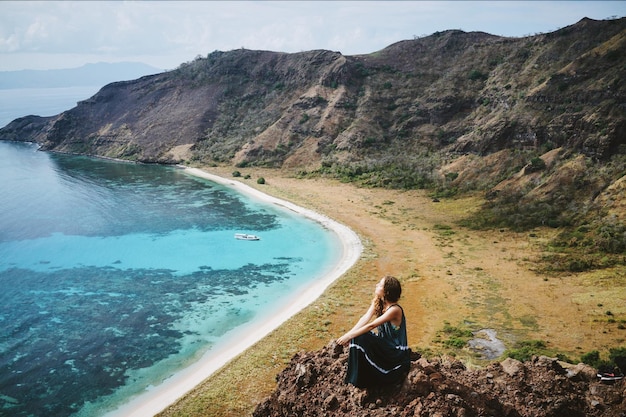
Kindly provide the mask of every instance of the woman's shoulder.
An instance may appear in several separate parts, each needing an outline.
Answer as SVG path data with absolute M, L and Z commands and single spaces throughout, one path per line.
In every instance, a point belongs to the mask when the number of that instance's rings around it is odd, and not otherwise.
M 388 312 L 391 313 L 392 317 L 399 319 L 399 318 L 404 316 L 404 312 L 402 308 L 399 304 L 391 304 L 387 309 Z
M 395 318 L 399 320 L 400 319 L 404 320 L 404 316 L 405 317 L 403 308 L 398 304 L 394 304 L 388 308 L 391 310 L 394 317 Z

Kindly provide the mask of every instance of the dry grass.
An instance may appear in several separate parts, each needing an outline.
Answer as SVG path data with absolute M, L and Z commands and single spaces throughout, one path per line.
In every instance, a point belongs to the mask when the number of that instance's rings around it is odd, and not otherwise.
M 520 234 L 507 231 L 480 232 L 463 229 L 456 222 L 478 207 L 479 197 L 470 197 L 433 203 L 423 192 L 357 188 L 350 185 L 322 179 L 297 180 L 280 171 L 251 169 L 241 173 L 253 176 L 246 183 L 273 195 L 325 214 L 351 227 L 362 239 L 365 249 L 361 260 L 312 304 L 230 363 L 162 413 L 161 416 L 245 416 L 274 389 L 276 376 L 297 351 L 318 349 L 350 328 L 369 302 L 376 281 L 384 274 L 392 274 L 402 279 L 404 292 L 401 302 L 407 315 L 410 346 L 417 350 L 436 355 L 446 350 L 440 342 L 440 333 L 446 324 L 472 329 L 493 328 L 508 347 L 521 340 L 544 340 L 549 348 L 575 358 L 591 350 L 604 350 L 622 345 L 626 336 L 625 323 L 626 273 L 623 269 L 553 278 L 532 272 L 542 244 L 556 232 L 552 228 Z M 452 352 L 477 365 L 482 363 L 466 350 Z M 231 168 L 210 168 L 210 172 L 230 178 Z M 266 185 L 256 185 L 256 177 L 266 178 Z

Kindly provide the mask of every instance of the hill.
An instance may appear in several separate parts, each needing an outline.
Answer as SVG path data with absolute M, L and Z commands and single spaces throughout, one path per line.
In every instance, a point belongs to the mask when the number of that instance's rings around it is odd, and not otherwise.
M 626 245 L 624 218 L 624 173 L 626 169 L 626 19 L 595 21 L 587 18 L 554 32 L 522 38 L 505 38 L 479 32 L 445 31 L 422 38 L 398 42 L 376 53 L 354 56 L 320 50 L 292 54 L 249 50 L 218 51 L 179 66 L 176 70 L 107 85 L 94 96 L 58 116 L 48 118 L 28 117 L 15 120 L 0 131 L 0 139 L 39 142 L 44 150 L 103 156 L 145 162 L 274 167 L 291 170 L 301 176 L 326 175 L 367 186 L 432 189 L 437 198 L 478 191 L 486 193 L 484 209 L 465 220 L 466 227 L 508 227 L 521 231 L 544 225 L 565 228 L 553 245 L 558 249 L 542 267 L 552 272 L 585 270 L 623 264 Z
M 36 141 L 46 150 L 111 157 L 143 162 L 219 166 L 223 172 L 258 169 L 269 179 L 273 168 L 305 180 L 326 176 L 365 186 L 409 190 L 380 200 L 363 188 L 357 196 L 341 195 L 344 205 L 362 207 L 385 224 L 367 231 L 384 241 L 399 241 L 385 253 L 376 248 L 363 259 L 381 271 L 402 274 L 415 312 L 412 320 L 422 342 L 443 345 L 460 341 L 441 337 L 439 327 L 477 318 L 467 311 L 480 304 L 487 311 L 477 322 L 497 326 L 512 321 L 524 328 L 540 329 L 541 337 L 577 356 L 595 347 L 585 331 L 583 342 L 574 342 L 573 327 L 591 329 L 603 352 L 624 342 L 623 286 L 626 244 L 624 202 L 626 163 L 625 113 L 626 19 L 599 21 L 585 19 L 557 31 L 524 38 L 503 38 L 480 32 L 444 31 L 419 39 L 402 41 L 369 55 L 347 56 L 331 51 L 310 51 L 292 54 L 251 50 L 217 51 L 168 72 L 111 84 L 67 112 L 50 118 L 30 117 L 18 119 L 0 131 L 0 139 Z M 603 403 L 622 413 L 623 390 L 595 396 L 603 388 L 589 377 L 573 382 L 552 360 L 520 364 L 520 375 L 510 379 L 496 363 L 486 372 L 465 371 L 459 364 L 414 363 L 411 395 L 422 386 L 432 390 L 433 403 L 406 395 L 390 407 L 427 407 L 454 402 L 456 415 L 480 415 L 480 406 L 492 401 L 493 409 L 523 415 L 524 398 L 550 399 L 556 413 L 579 406 L 593 415 L 601 413 Z M 311 346 L 310 340 L 338 334 L 355 307 L 353 295 L 370 296 L 363 284 L 370 271 L 356 270 L 337 288 L 350 296 L 325 298 L 303 316 L 312 318 L 276 334 L 261 366 L 249 358 L 222 386 L 211 379 L 206 397 L 193 392 L 184 402 L 198 407 L 197 415 L 219 415 L 205 410 L 222 405 L 247 410 L 258 395 L 249 395 L 251 385 L 267 384 L 296 344 Z M 294 378 L 306 363 L 332 368 L 340 358 L 326 352 L 299 354 L 285 372 L 278 391 L 259 407 L 288 407 Z M 341 415 L 334 406 L 359 398 L 357 393 L 337 391 L 335 401 L 323 391 L 338 384 L 330 374 L 317 373 L 333 385 L 307 386 L 329 402 L 307 410 L 312 414 Z M 413 189 L 427 189 L 434 206 L 443 213 L 432 226 L 417 222 L 425 210 Z M 393 413 L 385 398 L 370 400 L 361 396 L 358 413 Z M 468 228 L 496 229 L 476 246 L 464 247 Z M 545 245 L 541 260 L 515 251 L 529 241 Z M 529 279 L 519 271 L 530 268 L 541 274 L 562 275 L 557 279 Z M 333 214 L 348 224 L 361 215 L 342 207 Z M 324 193 L 316 209 L 332 211 L 337 200 Z M 432 270 L 419 271 L 427 263 L 425 246 L 441 251 L 431 260 Z M 596 269 L 606 271 L 591 278 L 577 272 Z M 550 397 L 547 390 L 558 382 L 560 395 Z M 436 240 L 424 238 L 424 226 Z M 474 378 L 485 384 L 469 388 Z M 504 229 L 528 232 L 513 235 Z M 256 378 L 242 380 L 242 372 Z M 308 188 L 302 198 L 310 203 Z

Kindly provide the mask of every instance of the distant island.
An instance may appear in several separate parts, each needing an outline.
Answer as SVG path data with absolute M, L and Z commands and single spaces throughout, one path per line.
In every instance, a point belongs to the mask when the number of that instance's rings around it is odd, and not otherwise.
M 107 63 L 102 62 L 87 64 L 76 68 L 41 70 L 0 71 L 0 89 L 37 88 L 49 88 L 103 85 L 116 81 L 131 80 L 147 75 L 163 72 L 163 70 L 143 63 L 131 62 Z

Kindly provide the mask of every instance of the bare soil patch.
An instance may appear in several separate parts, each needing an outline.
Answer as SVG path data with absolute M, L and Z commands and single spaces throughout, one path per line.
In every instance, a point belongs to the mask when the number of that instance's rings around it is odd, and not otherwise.
M 481 198 L 473 197 L 433 202 L 424 191 L 406 191 L 359 188 L 333 181 L 316 179 L 310 180 L 276 176 L 271 171 L 260 174 L 268 181 L 260 189 L 323 213 L 349 226 L 370 244 L 370 259 L 364 271 L 363 285 L 377 281 L 383 274 L 391 274 L 401 278 L 404 285 L 403 304 L 408 312 L 410 345 L 429 347 L 445 321 L 455 325 L 465 322 L 474 327 L 495 328 L 498 336 L 510 345 L 516 340 L 543 339 L 556 349 L 577 356 L 581 352 L 616 345 L 616 339 L 624 341 L 626 334 L 608 322 L 626 317 L 626 273 L 616 270 L 557 277 L 549 277 L 532 272 L 541 252 L 541 245 L 555 233 L 555 229 L 544 229 L 521 233 L 506 230 L 474 231 L 457 226 L 456 222 L 478 207 Z M 354 300 L 365 305 L 367 300 Z M 612 320 L 605 314 L 611 312 Z
M 626 317 L 626 270 L 613 270 L 554 278 L 537 274 L 532 270 L 541 253 L 542 244 L 556 232 L 552 229 L 535 230 L 530 233 L 515 233 L 507 230 L 475 231 L 459 227 L 456 222 L 478 207 L 481 200 L 479 196 L 435 202 L 422 190 L 405 191 L 361 188 L 327 179 L 297 179 L 284 172 L 256 169 L 240 169 L 243 175 L 252 175 L 244 182 L 267 193 L 324 214 L 352 228 L 362 239 L 365 249 L 361 260 L 317 301 L 167 410 L 162 415 L 248 415 L 254 406 L 274 388 L 276 376 L 296 351 L 319 349 L 351 327 L 369 303 L 375 284 L 383 274 L 392 274 L 403 282 L 402 305 L 407 315 L 409 343 L 414 350 L 434 355 L 447 352 L 440 342 L 441 331 L 446 324 L 474 329 L 495 329 L 498 338 L 508 347 L 521 340 L 544 340 L 548 347 L 577 360 L 582 353 L 623 345 L 626 335 L 623 324 Z M 476 365 L 487 365 L 468 350 L 459 350 L 455 354 Z M 211 168 L 206 171 L 228 178 L 232 176 L 233 168 Z M 265 177 L 265 185 L 255 183 L 258 177 Z

